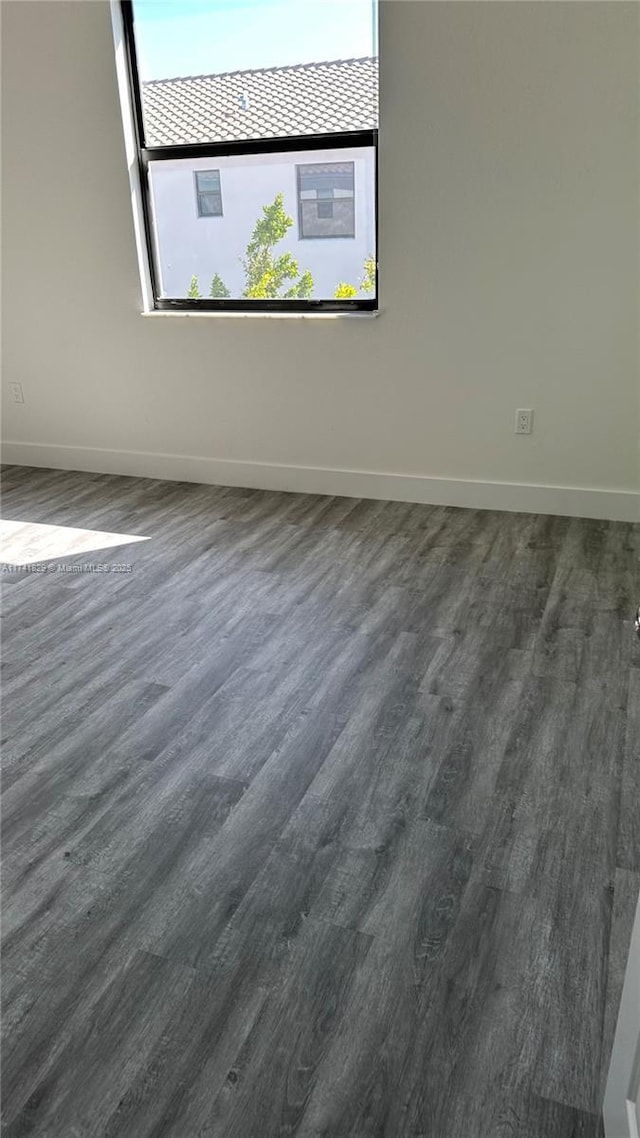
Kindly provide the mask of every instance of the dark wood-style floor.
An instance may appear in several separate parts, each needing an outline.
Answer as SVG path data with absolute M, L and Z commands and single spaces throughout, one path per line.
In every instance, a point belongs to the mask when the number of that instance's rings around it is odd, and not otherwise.
M 639 596 L 637 529 L 623 524 L 240 490 L 11 467 L 4 470 L 4 516 L 17 522 L 7 547 L 15 566 L 4 572 L 4 1033 L 3 1102 L 6 1138 L 277 1138 L 597 1138 L 599 1115 L 640 874 L 640 648 L 631 631 Z M 142 536 L 136 544 L 36 528 L 36 523 Z

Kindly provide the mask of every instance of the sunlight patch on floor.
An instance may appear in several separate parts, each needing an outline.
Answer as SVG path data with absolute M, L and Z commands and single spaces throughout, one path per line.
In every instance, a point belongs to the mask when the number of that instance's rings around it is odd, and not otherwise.
M 0 559 L 7 565 L 25 565 L 62 557 L 70 557 L 89 552 L 111 548 L 149 540 L 149 538 L 139 535 L 89 530 L 65 526 L 7 520 L 0 522 Z

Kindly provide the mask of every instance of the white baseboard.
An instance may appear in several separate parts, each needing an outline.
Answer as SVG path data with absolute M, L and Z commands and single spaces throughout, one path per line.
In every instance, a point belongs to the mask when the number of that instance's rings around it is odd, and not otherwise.
M 640 494 L 630 491 L 455 479 L 406 474 L 299 466 L 133 451 L 124 451 L 8 441 L 2 445 L 2 461 L 7 464 L 52 468 L 252 488 L 402 501 L 472 508 L 548 514 L 636 522 L 640 522 Z

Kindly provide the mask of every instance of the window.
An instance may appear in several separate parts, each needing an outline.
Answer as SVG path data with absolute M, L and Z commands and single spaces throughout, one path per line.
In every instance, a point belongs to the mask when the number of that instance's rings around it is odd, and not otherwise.
M 220 176 L 219 170 L 208 170 L 206 171 L 195 171 L 195 175 L 198 217 L 219 216 L 223 215 Z
M 299 229 L 301 238 L 355 237 L 354 190 L 354 162 L 339 163 L 310 164 L 298 166 Z
M 168 3 L 164 0 L 120 0 L 121 36 L 126 64 L 119 72 L 125 117 L 125 135 L 137 152 L 134 180 L 139 178 L 141 207 L 139 257 L 152 294 L 148 304 L 158 310 L 316 311 L 345 312 L 377 308 L 377 213 L 376 190 L 378 101 L 377 0 L 248 0 L 244 3 Z

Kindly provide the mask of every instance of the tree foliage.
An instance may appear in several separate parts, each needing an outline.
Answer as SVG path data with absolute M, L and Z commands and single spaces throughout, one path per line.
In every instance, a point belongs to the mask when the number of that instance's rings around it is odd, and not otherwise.
M 285 211 L 283 193 L 278 193 L 272 203 L 263 207 L 262 216 L 257 221 L 247 246 L 245 256 L 242 262 L 245 274 L 245 285 L 243 296 L 250 299 L 307 298 L 312 294 L 314 281 L 308 270 L 300 276 L 298 263 L 291 253 L 285 252 L 275 257 L 274 248 L 285 237 L 294 220 Z M 293 283 L 284 291 L 287 282 Z
M 224 283 L 224 282 L 217 272 L 212 279 L 209 296 L 212 298 L 217 299 L 225 299 L 231 297 L 231 291 Z
M 356 297 L 360 288 L 363 293 L 372 293 L 375 291 L 376 279 L 376 260 L 372 254 L 365 258 L 363 269 L 363 274 L 359 282 L 359 287 L 345 282 L 340 282 L 334 293 L 334 298 L 339 299 L 344 299 Z
M 336 288 L 334 294 L 334 298 L 339 299 L 344 299 L 356 297 L 358 290 L 354 285 L 344 282 L 340 282 Z
M 376 281 L 376 262 L 373 255 L 369 255 L 365 260 L 364 265 L 364 274 L 360 282 L 360 287 L 363 292 L 368 293 L 374 293 Z
M 285 298 L 309 299 L 312 295 L 314 286 L 314 282 L 313 277 L 310 271 L 306 270 L 300 277 L 297 283 L 283 294 Z
M 314 287 L 313 276 L 309 270 L 300 273 L 298 261 L 291 253 L 285 252 L 275 255 L 275 246 L 284 239 L 294 222 L 284 209 L 284 195 L 280 191 L 271 204 L 263 206 L 262 215 L 256 223 L 248 243 L 242 263 L 245 275 L 244 298 L 257 299 L 307 299 L 312 296 Z M 365 293 L 374 293 L 376 280 L 376 261 L 372 254 L 364 260 L 363 273 L 358 286 L 343 281 L 338 284 L 334 293 L 335 299 L 352 299 L 358 295 L 359 290 Z M 231 292 L 217 272 L 212 279 L 209 294 L 213 299 L 226 299 L 231 297 Z M 187 294 L 188 299 L 200 299 L 198 277 L 193 274 Z

